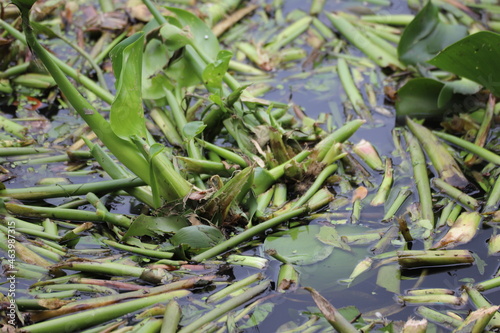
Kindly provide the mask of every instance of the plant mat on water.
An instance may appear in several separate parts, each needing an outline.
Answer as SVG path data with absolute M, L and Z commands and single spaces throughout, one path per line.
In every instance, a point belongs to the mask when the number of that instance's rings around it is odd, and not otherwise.
M 4 276 L 25 284 L 13 294 L 9 284 L 1 287 L 5 326 L 30 332 L 127 330 L 174 332 L 235 331 L 269 326 L 281 298 L 312 297 L 315 303 L 301 310 L 297 319 L 279 323 L 279 332 L 310 331 L 423 331 L 440 327 L 461 332 L 498 328 L 498 307 L 486 299 L 485 293 L 499 285 L 496 271 L 476 281 L 470 278 L 445 286 L 427 275 L 474 266 L 483 276 L 499 251 L 496 233 L 500 195 L 498 142 L 496 68 L 483 66 L 498 59 L 497 35 L 475 18 L 475 8 L 494 15 L 499 6 L 486 4 L 465 6 L 452 1 L 407 2 L 422 9 L 415 15 L 367 15 L 358 10 L 329 12 L 324 1 L 312 1 L 309 12 L 293 10 L 285 17 L 279 1 L 270 6 L 248 5 L 235 1 L 196 7 L 159 7 L 147 0 L 126 5 L 134 27 L 112 2 L 101 1 L 101 21 L 86 21 L 90 53 L 43 20 L 58 8 L 47 2 L 14 1 L 22 14 L 10 13 L 0 22 L 8 47 L 0 79 L 1 92 L 26 104 L 24 118 L 2 116 L 2 181 L 36 170 L 41 164 L 54 166 L 38 186 L 2 189 L 0 238 Z M 285 77 L 284 82 L 309 78 L 303 88 L 320 100 L 331 85 L 338 85 L 343 95 L 344 116 L 336 109 L 313 120 L 297 105 L 262 99 L 270 71 L 299 65 L 313 69 Z M 359 139 L 358 128 L 375 128 L 389 111 L 378 96 L 384 91 L 406 125 L 393 129 L 393 152 Z M 364 286 L 396 296 L 397 303 L 379 304 L 361 313 L 354 306 L 335 309 L 329 296 Z M 48 123 L 37 115 L 40 99 L 21 97 L 29 92 L 73 108 L 85 124 L 67 124 L 61 114 L 61 126 L 48 136 L 36 135 Z M 62 61 L 40 45 L 39 34 L 49 36 L 49 44 L 61 39 L 90 64 L 77 71 L 73 60 Z M 135 214 L 117 214 L 105 202 L 118 194 L 135 199 L 143 209 Z M 395 321 L 389 318 L 406 307 L 414 306 L 422 320 Z M 465 247 L 485 233 L 489 233 L 487 256 Z M 18 49 L 32 53 L 33 60 L 10 65 Z M 67 179 L 97 174 L 109 179 L 73 184 Z M 421 122 L 418 117 L 439 119 L 446 133 Z M 62 13 L 68 25 L 77 10 L 68 3 Z M 249 267 L 247 276 L 230 279 L 235 267 Z M 103 71 L 113 69 L 115 88 L 110 90 Z M 261 28 L 245 17 L 254 13 L 263 20 Z M 372 0 L 374 6 L 389 6 L 389 2 Z M 274 277 L 263 272 L 279 265 Z M 40 16 L 29 15 L 32 4 Z M 437 304 L 448 308 L 441 312 L 432 307 Z M 96 74 L 97 82 L 82 73 Z M 489 27 L 497 27 L 493 15 Z

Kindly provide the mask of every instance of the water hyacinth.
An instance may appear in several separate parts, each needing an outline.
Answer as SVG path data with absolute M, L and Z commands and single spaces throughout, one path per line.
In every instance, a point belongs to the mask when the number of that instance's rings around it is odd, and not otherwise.
M 81 40 L 86 43 L 74 60 L 72 52 L 59 61 L 60 40 L 75 48 L 64 32 L 73 31 L 72 14 L 85 18 L 95 4 L 78 14 L 76 2 L 53 8 L 49 2 L 39 2 L 33 20 L 58 23 L 29 25 L 31 1 L 19 0 L 25 36 L 18 31 L 9 5 L 0 21 L 6 52 L 4 67 L 14 59 L 15 65 L 0 73 L 0 92 L 9 115 L 0 116 L 2 129 L 0 178 L 5 185 L 0 191 L 0 256 L 15 246 L 18 261 L 0 260 L 19 278 L 18 317 L 28 331 L 54 332 L 62 330 L 187 332 L 273 330 L 286 332 L 335 330 L 341 332 L 401 330 L 405 332 L 436 330 L 436 325 L 463 332 L 490 330 L 500 326 L 496 305 L 486 299 L 487 292 L 500 285 L 493 262 L 498 251 L 496 232 L 500 194 L 494 97 L 484 104 L 486 94 L 498 95 L 500 90 L 483 77 L 500 73 L 495 61 L 499 36 L 482 30 L 452 45 L 454 36 L 497 26 L 496 5 L 430 2 L 416 15 L 363 15 L 366 11 L 401 10 L 388 0 L 370 0 L 347 14 L 342 3 L 314 0 L 306 10 L 291 10 L 292 2 L 280 1 L 249 5 L 239 0 L 198 5 L 191 0 L 175 0 L 183 7 L 158 7 L 151 1 L 125 3 L 126 17 L 116 1 L 101 0 L 98 27 L 85 26 Z M 473 247 L 482 221 L 487 224 L 489 258 Z M 47 73 L 33 73 L 28 63 L 34 57 L 46 65 Z M 357 287 L 373 284 L 379 288 L 367 299 L 359 296 Z M 326 299 L 332 295 L 347 297 L 339 302 L 354 306 L 337 309 Z M 423 320 L 391 321 L 395 312 L 419 316 Z M 394 129 L 392 142 L 385 137 L 395 118 L 408 121 Z M 113 95 L 106 86 L 102 71 L 115 78 Z M 469 96 L 485 109 L 469 112 Z M 442 277 L 454 270 L 461 270 L 458 282 Z M 427 307 L 402 307 L 393 300 Z M 486 277 L 473 283 L 477 270 Z M 31 182 L 39 174 L 47 184 Z M 484 20 L 475 22 L 471 15 L 480 13 Z M 415 120 L 432 115 L 434 122 Z M 446 63 L 455 51 L 461 57 Z M 393 294 L 379 303 L 377 296 Z M 62 25 L 63 34 L 50 29 Z M 436 59 L 424 60 L 441 50 Z M 285 311 L 292 301 L 294 311 Z

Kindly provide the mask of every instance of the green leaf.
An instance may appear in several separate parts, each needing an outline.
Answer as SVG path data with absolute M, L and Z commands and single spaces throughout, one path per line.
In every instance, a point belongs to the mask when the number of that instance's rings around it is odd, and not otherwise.
M 361 314 L 359 310 L 354 306 L 348 306 L 338 309 L 338 310 L 341 314 L 343 316 L 350 322 L 358 321 L 363 322 L 364 322 L 362 318 L 361 319 Z
M 201 121 L 194 121 L 188 123 L 183 127 L 182 131 L 184 136 L 187 140 L 191 140 L 199 134 L 203 132 L 207 125 L 205 123 Z
M 124 139 L 128 139 L 132 135 L 136 135 L 142 137 L 146 137 L 146 131 L 143 106 L 142 101 L 141 81 L 142 75 L 142 60 L 144 37 L 144 33 L 137 33 L 126 39 L 117 45 L 111 52 L 111 57 L 116 78 L 116 86 L 117 94 L 111 106 L 110 118 L 111 128 L 116 135 Z
M 432 58 L 445 47 L 459 40 L 467 35 L 467 27 L 459 25 L 449 25 L 440 21 L 439 16 L 439 9 L 429 1 L 425 7 L 418 13 L 412 22 L 408 25 L 404 31 L 398 46 L 398 54 L 401 61 L 406 64 L 415 64 L 425 62 Z
M 396 265 L 389 265 L 383 266 L 379 269 L 376 282 L 378 286 L 382 287 L 388 291 L 396 294 L 400 294 L 400 290 L 401 278 L 400 280 L 401 273 L 399 265 L 395 264 Z
M 240 98 L 245 89 L 249 86 L 250 86 L 250 84 L 246 84 L 239 87 L 230 93 L 227 97 L 227 105 L 230 107 L 234 105 Z
M 469 36 L 449 46 L 435 57 L 429 61 L 429 63 L 450 72 L 478 83 L 490 90 L 496 97 L 500 96 L 500 82 L 498 78 L 500 75 L 500 64 L 498 60 L 500 57 L 500 35 L 492 32 L 482 31 Z
M 168 65 L 169 55 L 167 48 L 159 39 L 153 38 L 146 44 L 143 56 L 143 80 L 142 93 L 144 99 L 159 99 L 165 97 L 165 89 L 172 90 L 174 86 L 168 77 L 164 74 L 163 70 Z
M 181 9 L 173 7 L 166 7 L 170 12 L 174 13 L 176 18 L 180 25 L 179 27 L 183 27 L 188 26 L 193 37 L 193 43 L 195 43 L 199 49 L 203 51 L 210 59 L 216 59 L 218 53 L 220 49 L 219 43 L 216 37 L 213 33 L 211 29 L 197 16 L 191 12 Z
M 229 62 L 232 56 L 232 52 L 224 50 L 221 50 L 217 55 L 217 57 L 215 61 L 207 65 L 203 72 L 202 76 L 203 82 L 209 90 L 216 91 L 221 89 L 222 85 L 223 78 L 229 66 Z
M 275 304 L 273 303 L 264 303 L 255 308 L 255 309 L 245 324 L 241 325 L 238 326 L 239 329 L 243 329 L 247 328 L 254 327 L 262 323 L 272 312 Z
M 334 227 L 325 226 L 321 226 L 320 232 L 317 236 L 317 239 L 323 243 L 326 244 L 348 251 L 352 250 L 351 249 L 350 246 L 343 241 L 342 238 Z
M 180 28 L 170 23 L 165 23 L 167 24 L 162 25 L 160 29 L 160 34 L 163 39 L 163 43 L 169 51 L 175 51 L 187 45 L 191 45 L 193 42 L 193 37 L 190 31 L 189 27 Z
M 471 95 L 477 93 L 482 87 L 469 79 L 464 79 L 448 82 L 442 82 L 428 78 L 417 78 L 408 81 L 398 92 L 398 98 L 396 102 L 397 117 L 403 117 L 408 116 L 412 117 L 429 118 L 441 118 L 447 110 L 451 110 L 452 102 L 457 102 L 461 95 Z
M 128 230 L 123 237 L 125 239 L 129 237 L 136 236 L 145 236 L 145 235 L 153 237 L 162 236 L 168 233 L 174 233 L 180 230 L 180 229 L 189 225 L 187 219 L 183 217 L 179 216 L 175 216 L 157 217 L 153 216 L 139 215 L 132 223 Z
M 193 43 L 198 49 L 203 51 L 204 55 L 209 59 L 216 59 L 220 47 L 217 39 L 210 29 L 202 20 L 192 13 L 182 9 L 171 7 L 166 8 L 174 15 L 167 18 L 168 21 L 179 28 L 188 27 L 192 35 L 192 39 Z M 205 62 L 193 51 L 193 59 L 187 59 L 184 53 L 180 55 L 179 59 L 171 63 L 166 71 L 167 75 L 179 85 L 183 87 L 194 86 L 201 82 L 201 73 L 203 69 L 194 67 Z M 186 48 L 192 48 L 189 44 Z
M 320 232 L 321 227 L 317 225 L 310 225 L 293 228 L 284 232 L 281 232 L 270 235 L 264 240 L 264 250 L 275 250 L 278 254 L 286 259 L 288 263 L 299 265 L 309 265 L 323 260 L 330 256 L 334 249 L 334 247 L 323 243 L 318 240 L 317 237 Z
M 188 245 L 190 247 L 190 251 L 196 253 L 201 252 L 205 249 L 210 248 L 220 243 L 225 240 L 225 239 L 220 230 L 214 227 L 205 225 L 197 225 L 195 226 L 190 226 L 183 228 L 176 233 L 170 240 L 173 245 L 178 246 L 184 244 Z
M 442 90 L 445 85 L 441 82 L 427 78 L 417 78 L 409 81 L 401 88 L 398 91 L 398 97 L 396 104 L 397 116 L 400 117 L 408 116 L 413 117 L 435 117 L 443 114 L 445 110 L 444 106 L 438 107 L 438 101 Z M 442 98 L 440 102 L 441 105 L 446 101 Z
M 36 0 L 12 0 L 12 3 L 16 5 L 20 10 L 23 14 L 23 15 L 28 13 L 31 8 L 36 2 Z

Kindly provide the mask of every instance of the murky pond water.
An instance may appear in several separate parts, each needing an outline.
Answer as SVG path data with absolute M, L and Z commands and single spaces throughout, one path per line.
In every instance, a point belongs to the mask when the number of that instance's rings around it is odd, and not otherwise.
M 206 267 L 206 274 L 217 274 L 219 281 L 239 281 L 259 272 L 272 282 L 271 288 L 261 295 L 261 302 L 245 326 L 237 327 L 243 332 L 268 332 L 287 331 L 313 320 L 318 311 L 310 293 L 301 287 L 312 287 L 317 290 L 337 308 L 356 307 L 367 318 L 405 321 L 415 315 L 415 306 L 398 302 L 397 295 L 414 288 L 443 288 L 458 292 L 462 285 L 468 282 L 485 280 L 495 275 L 498 269 L 498 258 L 488 256 L 486 242 L 492 234 L 491 230 L 481 229 L 471 243 L 456 248 L 472 250 L 476 259 L 476 264 L 436 269 L 400 270 L 395 262 L 385 274 L 402 275 L 393 279 L 400 285 L 388 286 L 380 280 L 387 276 L 373 267 L 353 281 L 346 281 L 356 265 L 363 260 L 382 253 L 371 251 L 374 244 L 354 246 L 348 251 L 335 247 L 332 254 L 325 254 L 318 250 L 317 256 L 325 256 L 306 264 L 300 263 L 296 265 L 299 276 L 299 289 L 278 293 L 276 284 L 282 262 L 270 256 L 262 242 L 270 242 L 272 230 L 254 240 L 259 246 L 242 248 L 241 254 L 265 258 L 269 260 L 264 270 L 232 264 Z M 322 121 L 321 126 L 329 129 L 338 127 L 357 116 L 349 102 L 335 68 L 338 58 L 330 46 L 316 50 L 300 39 L 295 46 L 305 49 L 308 55 L 300 60 L 278 65 L 266 77 L 234 75 L 242 81 L 269 85 L 269 90 L 261 97 L 272 101 L 295 104 L 297 116 L 304 115 Z M 355 66 L 359 75 L 356 82 L 359 86 L 370 85 L 375 93 L 370 126 L 364 126 L 348 140 L 354 144 L 364 139 L 372 143 L 382 157 L 392 158 L 396 176 L 389 201 L 394 200 L 398 189 L 406 188 L 412 192 L 398 212 L 412 211 L 412 206 L 418 199 L 412 172 L 408 167 L 408 159 L 396 148 L 394 131 L 396 120 L 394 106 L 383 91 L 388 79 L 387 72 L 375 67 Z M 371 207 L 368 200 L 361 200 L 361 215 L 353 221 L 352 189 L 347 190 L 340 181 L 328 188 L 337 195 L 329 209 L 321 211 L 311 217 L 299 218 L 286 223 L 282 230 L 289 226 L 297 228 L 310 228 L 308 237 L 315 241 L 322 227 L 334 224 L 355 224 L 359 234 L 369 233 L 375 229 L 383 235 L 389 228 L 391 221 L 384 221 L 384 207 Z M 75 162 L 86 164 L 83 170 L 95 172 L 78 176 L 61 172 L 68 163 L 33 164 L 28 160 L 15 161 L 12 157 L 2 164 L 17 177 L 3 183 L 8 188 L 21 188 L 34 186 L 44 177 L 66 177 L 70 183 L 80 184 L 109 178 L 92 162 Z M 394 1 L 388 6 L 380 6 L 360 1 L 339 1 L 325 1 L 325 11 L 342 11 L 362 15 L 375 14 L 379 15 L 412 13 L 405 1 Z M 204 314 L 200 310 L 206 298 L 216 290 L 222 290 L 227 284 L 217 283 L 209 290 L 197 290 L 188 298 L 178 299 L 184 314 L 182 325 Z M 111 213 L 138 215 L 145 209 L 138 201 L 120 192 L 100 198 Z M 52 121 L 52 129 L 67 135 L 80 126 L 73 113 L 65 109 L 56 114 L 45 112 Z M 284 0 L 280 15 L 286 16 L 302 15 L 309 10 L 312 1 Z M 258 42 L 263 32 L 263 10 L 248 18 L 250 28 L 245 32 L 248 39 Z M 383 172 L 371 171 L 366 176 L 365 183 L 368 198 L 376 192 L 383 176 Z M 102 245 L 89 233 L 73 246 L 77 250 L 100 250 Z M 433 304 L 433 308 L 439 311 L 450 309 L 464 316 L 475 307 L 467 304 L 459 307 Z M 400 250 L 403 242 L 395 238 L 383 247 L 383 253 Z M 45 206 L 58 206 L 68 202 L 64 197 L 43 200 Z M 492 304 L 500 304 L 500 294 L 492 292 L 484 294 Z M 409 244 L 412 250 L 421 250 L 427 247 L 417 239 Z M 234 38 L 223 35 L 219 40 L 229 48 L 233 46 Z M 20 279 L 18 288 L 26 290 L 35 280 Z M 272 17 L 273 2 L 269 1 L 265 13 Z M 80 210 L 94 210 L 91 204 L 82 204 Z M 291 241 L 305 234 L 286 235 Z M 328 19 L 320 14 L 319 19 L 330 27 Z M 123 254 L 115 249 L 102 255 Z M 325 326 L 319 325 L 315 331 L 329 331 Z M 360 51 L 352 49 L 352 56 L 362 56 Z M 48 144 L 54 137 L 45 138 L 39 141 Z M 364 89 L 363 96 L 367 101 L 370 97 Z M 26 205 L 40 201 L 25 201 Z M 257 321 L 258 325 L 252 326 L 251 320 Z M 90 252 L 87 258 L 94 258 Z

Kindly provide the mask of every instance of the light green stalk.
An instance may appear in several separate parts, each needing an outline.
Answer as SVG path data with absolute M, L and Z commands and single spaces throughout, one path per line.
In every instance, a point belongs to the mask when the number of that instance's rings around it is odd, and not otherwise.
M 23 331 L 31 333 L 50 333 L 62 331 L 76 331 L 111 320 L 154 304 L 165 302 L 174 298 L 179 298 L 187 296 L 191 292 L 184 290 L 171 292 L 162 294 L 134 300 L 122 303 L 102 307 L 95 309 L 84 311 L 74 314 L 50 320 L 23 327 Z
M 420 250 L 410 250 L 406 251 L 399 251 L 397 252 L 399 264 L 404 268 L 414 268 L 430 266 L 436 266 L 466 264 L 471 264 L 475 261 L 472 255 L 468 250 L 434 250 L 430 251 Z
M 409 148 L 411 161 L 412 161 L 414 178 L 419 196 L 421 212 L 421 217 L 428 220 L 434 225 L 434 216 L 432 204 L 432 199 L 429 180 L 427 172 L 427 166 L 425 158 L 421 148 L 415 137 L 410 132 L 406 131 L 404 132 L 407 144 Z
M 70 196 L 83 195 L 89 192 L 112 192 L 121 189 L 146 185 L 144 181 L 138 178 L 125 178 L 127 179 L 111 180 L 92 183 L 78 184 L 71 184 L 48 186 L 42 186 L 30 188 L 12 189 L 6 189 L 0 190 L 0 197 L 5 197 L 23 200 L 29 200 L 50 198 L 59 197 L 66 197 Z
M 430 321 L 435 322 L 448 328 L 452 329 L 459 326 L 463 322 L 455 317 L 448 316 L 437 311 L 426 307 L 421 306 L 416 309 L 416 313 Z
M 467 185 L 469 182 L 463 174 L 460 168 L 451 155 L 447 150 L 432 133 L 432 132 L 423 126 L 413 121 L 409 118 L 407 118 L 407 125 L 415 137 L 417 137 L 426 152 L 432 163 L 432 164 L 443 180 L 448 183 L 461 188 Z
M 370 203 L 372 206 L 376 206 L 384 204 L 390 192 L 391 187 L 393 182 L 393 173 L 392 160 L 388 157 L 385 162 L 385 170 L 384 177 L 375 196 L 373 198 Z
M 221 290 L 212 294 L 206 299 L 206 303 L 212 303 L 217 302 L 230 295 L 238 292 L 250 285 L 263 279 L 264 277 L 262 273 L 257 273 L 235 282 Z
M 292 205 L 292 209 L 295 208 L 299 207 L 305 204 L 320 188 L 326 180 L 331 174 L 336 171 L 338 167 L 335 163 L 324 168 L 321 172 L 317 177 L 315 181 L 307 191 L 307 192 L 300 197 L 299 200 Z
M 178 327 L 182 314 L 181 309 L 179 305 L 176 300 L 171 300 L 165 308 L 165 313 L 164 313 L 162 325 L 160 333 L 177 333 Z
M 85 138 L 82 138 L 90 149 L 91 153 L 94 158 L 109 176 L 114 179 L 125 179 L 131 176 L 130 172 L 126 171 L 111 158 L 98 144 L 94 144 Z M 134 196 L 143 202 L 151 207 L 155 207 L 153 197 L 151 192 L 149 189 L 142 187 L 135 187 L 131 188 L 125 189 L 126 192 Z
M 173 257 L 174 255 L 173 253 L 157 250 L 149 250 L 127 245 L 121 244 L 114 241 L 108 240 L 103 240 L 104 243 L 108 245 L 121 250 L 139 254 L 150 257 L 154 258 L 163 259 L 169 259 Z
M 368 120 L 371 119 L 371 115 L 368 110 L 360 93 L 355 84 L 348 66 L 346 60 L 342 58 L 339 58 L 337 64 L 337 71 L 341 82 L 345 91 L 357 114 L 364 119 Z
M 468 295 L 470 300 L 478 309 L 480 308 L 491 307 L 492 305 L 480 292 L 477 288 L 469 286 L 470 285 L 466 285 L 462 288 L 464 288 Z M 494 327 L 499 327 L 500 325 L 500 314 L 496 313 L 490 321 L 489 320 L 489 325 L 493 326 Z M 482 330 L 479 331 L 482 332 Z
M 498 178 L 497 178 L 493 187 L 488 195 L 488 198 L 486 203 L 483 209 L 483 212 L 489 212 L 497 210 L 500 204 L 500 177 Z
M 235 309 L 239 306 L 250 300 L 265 291 L 269 287 L 270 283 L 269 281 L 265 281 L 258 285 L 249 289 L 241 294 L 219 305 L 214 309 L 205 314 L 199 319 L 183 327 L 178 333 L 182 333 L 199 332 L 200 327 L 222 316 Z
M 441 132 L 432 132 L 437 136 L 458 146 L 469 151 L 470 152 L 475 154 L 487 161 L 495 164 L 500 166 L 500 156 L 484 148 L 480 147 L 475 144 L 465 140 L 449 134 Z
M 123 227 L 128 228 L 132 222 L 123 215 L 110 213 L 106 214 L 101 213 L 75 209 L 69 209 L 53 207 L 41 207 L 37 206 L 21 205 L 10 203 L 5 203 L 6 208 L 10 213 L 22 216 L 31 217 L 60 219 L 78 221 L 90 221 L 94 222 L 101 221 L 108 222 Z M 41 237 L 58 240 L 59 238 L 47 233 L 42 233 L 46 235 Z M 109 218 L 110 214 L 116 216 Z M 26 230 L 22 231 L 26 233 Z
M 476 136 L 474 143 L 475 144 L 480 147 L 484 147 L 488 134 L 491 124 L 494 113 L 496 99 L 491 95 L 490 95 L 484 116 L 479 129 Z M 464 163 L 468 166 L 473 165 L 478 158 L 473 154 L 469 153 L 464 159 Z
M 397 58 L 395 58 L 385 51 L 381 49 L 373 43 L 345 18 L 329 12 L 325 13 L 337 30 L 355 46 L 381 67 L 395 66 L 399 68 L 404 68 Z
M 291 210 L 281 215 L 275 217 L 269 220 L 252 227 L 238 234 L 223 242 L 216 245 L 210 249 L 197 255 L 192 258 L 193 261 L 198 262 L 209 259 L 235 247 L 247 240 L 266 231 L 267 230 L 287 221 L 292 218 L 298 216 L 307 212 L 309 208 L 306 206 L 302 206 L 302 207 Z
M 440 178 L 433 178 L 433 184 L 440 190 L 452 198 L 456 200 L 466 207 L 471 210 L 476 210 L 479 206 L 479 202 L 475 199 L 449 184 Z

